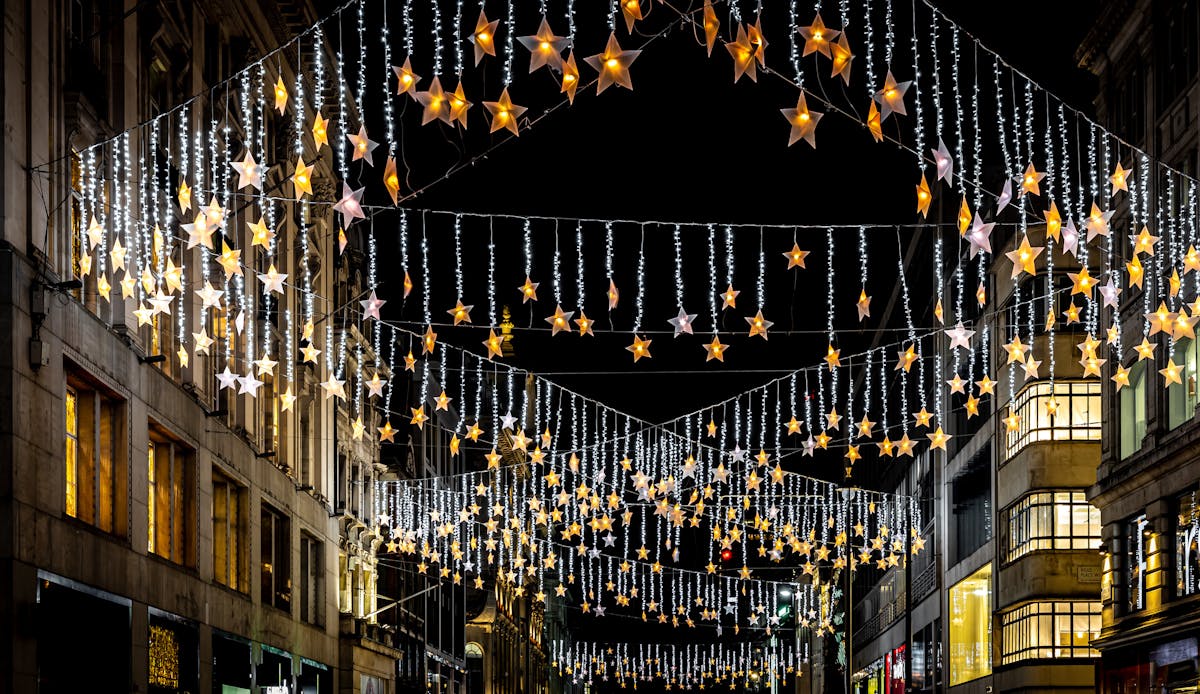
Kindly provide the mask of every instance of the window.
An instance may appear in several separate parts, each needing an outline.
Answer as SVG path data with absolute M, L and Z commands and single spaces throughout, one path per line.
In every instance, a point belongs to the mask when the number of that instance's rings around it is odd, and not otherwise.
M 1174 384 L 1165 388 L 1167 400 L 1168 420 L 1168 427 L 1172 429 L 1192 420 L 1196 414 L 1197 398 L 1197 359 L 1200 348 L 1200 341 L 1195 340 L 1177 341 L 1172 351 L 1172 360 L 1183 368 L 1181 376 L 1183 384 Z
M 214 576 L 218 583 L 235 590 L 247 592 L 245 536 L 246 528 L 246 489 L 214 469 L 213 474 L 213 499 L 212 516 L 213 520 Z
M 323 624 L 323 596 L 322 592 L 323 582 L 323 544 L 310 534 L 301 531 L 300 540 L 300 576 L 301 586 L 300 619 L 305 622 L 316 624 Z
M 271 605 L 284 610 L 290 610 L 291 592 L 290 557 L 290 529 L 287 517 L 263 503 L 261 510 L 260 539 L 261 563 L 261 597 L 263 604 Z
M 1140 450 L 1147 431 L 1146 410 L 1146 361 L 1137 361 L 1129 370 L 1129 384 L 1119 391 L 1119 411 L 1117 419 L 1119 423 L 1119 458 L 1124 459 Z
M 948 660 L 950 672 L 950 686 L 956 685 L 991 674 L 991 579 L 992 571 L 991 564 L 987 564 L 970 576 L 961 581 L 950 589 L 949 600 L 950 619 Z
M 193 450 L 168 436 L 161 428 L 151 424 L 149 428 L 147 467 L 148 491 L 147 501 L 148 513 L 148 551 L 179 564 L 195 566 L 196 526 L 195 512 L 196 498 L 196 474 Z
M 1100 381 L 1060 381 L 1053 384 L 1046 382 L 1034 382 L 1017 394 L 1010 406 L 1010 411 L 1020 417 L 1018 425 L 1006 433 L 1006 457 L 1010 458 L 1030 443 L 1070 440 L 1101 440 L 1100 386 Z M 1048 414 L 1047 406 L 1052 400 L 1057 401 L 1057 415 Z
M 66 514 L 109 533 L 124 535 L 126 531 L 125 512 L 127 478 L 124 457 L 124 437 L 123 402 L 110 393 L 73 376 L 68 378 L 64 401 L 65 421 L 64 458 L 65 462 L 64 507 Z
M 1179 504 L 1178 525 L 1176 531 L 1176 555 L 1177 595 L 1182 596 L 1194 595 L 1200 592 L 1200 508 L 1197 492 L 1193 491 L 1180 497 Z
M 1007 532 L 1006 561 L 1010 562 L 1030 552 L 1051 549 L 1085 549 L 1094 548 L 1099 544 L 1101 523 L 1099 510 L 1087 502 L 1083 491 L 1034 492 L 1024 497 L 1006 511 L 1006 528 Z
M 961 474 L 952 481 L 950 487 L 953 512 L 951 554 L 951 563 L 958 563 L 975 552 L 993 537 L 992 479 L 990 446 L 985 446 L 965 467 Z
M 1091 640 L 1099 636 L 1101 625 L 1101 603 L 1095 602 L 1054 601 L 1028 604 L 1001 615 L 1002 631 L 1002 665 L 1029 659 L 1072 658 L 1090 658 L 1099 656 L 1098 651 L 1090 647 Z
M 1146 537 L 1149 531 L 1149 526 L 1146 516 L 1143 514 L 1128 522 L 1126 533 L 1126 567 L 1127 575 L 1126 585 L 1128 592 L 1127 611 L 1132 612 L 1139 611 L 1145 607 L 1146 588 L 1145 577 L 1147 568 Z

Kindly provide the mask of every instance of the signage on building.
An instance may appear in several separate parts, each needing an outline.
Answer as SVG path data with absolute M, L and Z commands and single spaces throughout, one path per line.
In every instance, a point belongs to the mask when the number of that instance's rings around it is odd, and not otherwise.
M 1101 573 L 1099 567 L 1095 566 L 1076 566 L 1077 580 L 1081 583 L 1099 583 L 1101 580 Z

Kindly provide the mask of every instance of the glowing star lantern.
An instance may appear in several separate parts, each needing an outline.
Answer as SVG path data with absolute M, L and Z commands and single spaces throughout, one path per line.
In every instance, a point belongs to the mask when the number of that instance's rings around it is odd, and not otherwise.
M 916 362 L 918 358 L 914 346 L 910 344 L 904 351 L 898 353 L 898 360 L 894 370 L 903 370 L 906 372 L 910 372 L 912 364 Z
M 557 36 L 552 31 L 544 15 L 536 35 L 518 37 L 518 41 L 531 53 L 529 72 L 531 73 L 545 66 L 557 70 L 561 69 L 562 62 L 561 53 L 570 43 L 569 39 Z
M 460 298 L 454 307 L 446 312 L 453 317 L 453 325 L 457 326 L 462 323 L 471 323 L 470 312 L 473 308 L 473 305 L 464 305 Z
M 798 267 L 805 270 L 805 259 L 810 252 L 801 250 L 795 241 L 792 249 L 782 254 L 788 261 L 787 269 Z
M 904 102 L 904 96 L 912 82 L 897 82 L 889 69 L 883 86 L 875 95 L 874 99 L 879 105 L 881 121 L 886 119 L 893 113 L 903 116 L 907 115 Z
M 222 241 L 222 252 L 218 257 L 218 262 L 224 270 L 226 275 L 226 279 L 230 279 L 234 275 L 241 276 L 243 275 L 240 263 L 241 253 L 241 249 L 235 250 L 230 248 L 226 242 Z
M 610 311 L 614 310 L 617 306 L 619 301 L 619 291 L 611 277 L 609 287 L 606 293 L 606 296 L 608 300 L 608 306 Z
M 850 48 L 849 42 L 844 32 L 842 32 L 837 41 L 830 43 L 830 49 L 832 61 L 832 66 L 831 77 L 842 77 L 844 84 L 849 86 L 851 75 L 851 65 L 854 56 Z
M 712 342 L 703 345 L 706 352 L 706 362 L 715 359 L 723 363 L 725 353 L 728 347 L 720 342 L 719 337 L 714 334 Z
M 192 206 L 192 195 L 191 190 L 185 181 L 181 180 L 177 195 L 178 202 L 181 212 L 189 212 Z M 93 237 L 93 228 L 99 229 L 102 235 L 103 231 L 99 226 L 97 221 L 93 216 L 88 232 L 89 239 L 93 248 L 98 243 L 98 239 Z
M 484 102 L 484 107 L 488 110 L 492 117 L 491 121 L 490 132 L 495 132 L 501 129 L 506 129 L 515 135 L 519 135 L 518 120 L 527 109 L 512 103 L 506 86 L 502 91 L 498 101 L 492 102 Z
M 475 29 L 469 37 L 474 46 L 475 65 L 479 64 L 485 55 L 495 56 L 495 35 L 499 20 L 489 21 L 484 11 L 481 9 Z
M 365 160 L 368 165 L 373 166 L 373 151 L 379 144 L 369 139 L 364 126 L 360 124 L 360 130 L 356 133 L 347 133 L 346 137 L 350 141 L 352 148 L 352 161 Z
M 1032 163 L 1030 163 L 1021 178 L 1021 189 L 1020 194 L 1030 193 L 1034 195 L 1040 195 L 1040 181 L 1045 177 L 1045 173 L 1036 171 Z
M 562 72 L 560 93 L 566 93 L 568 97 L 569 103 L 573 104 L 579 81 L 579 73 L 573 50 L 562 63 Z
M 414 72 L 411 66 L 411 57 L 406 57 L 403 66 L 392 66 L 397 78 L 397 95 L 401 95 L 407 93 L 415 97 L 416 92 L 415 88 L 421 77 Z
M 385 421 L 384 427 L 377 427 L 380 438 L 380 442 L 389 442 L 394 443 L 394 436 L 396 431 L 392 426 L 389 421 Z
M 1147 227 L 1143 226 L 1137 235 L 1130 240 L 1133 245 L 1133 252 L 1136 254 L 1145 254 L 1150 257 L 1155 256 L 1155 247 L 1160 237 L 1151 235 Z
M 860 296 L 855 304 L 860 322 L 870 316 L 870 306 L 871 298 L 865 294 L 865 288 L 860 291 Z
M 422 126 L 439 119 L 449 123 L 449 102 L 438 76 L 433 76 L 428 91 L 417 92 L 415 98 L 423 107 Z
M 825 26 L 818 12 L 812 24 L 806 27 L 798 27 L 796 30 L 805 41 L 803 48 L 802 57 L 818 52 L 827 57 L 831 56 L 830 43 L 840 35 L 840 31 L 830 29 Z
M 1079 273 L 1068 273 L 1068 277 L 1073 283 L 1071 295 L 1082 294 L 1089 298 L 1097 283 L 1095 279 L 1091 277 L 1086 267 L 1082 267 Z
M 722 310 L 730 308 L 736 308 L 736 299 L 740 292 L 739 290 L 734 290 L 732 285 L 728 285 L 726 290 L 723 293 L 719 295 L 722 300 Z
M 1129 386 L 1129 370 L 1122 365 L 1118 364 L 1114 373 L 1111 379 L 1116 385 L 1115 390 L 1119 392 L 1122 387 Z
M 539 283 L 532 282 L 530 277 L 527 276 L 523 285 L 518 288 L 522 295 L 522 303 L 525 303 L 531 300 L 533 301 L 537 301 L 537 295 L 536 291 L 539 285 Z
M 953 185 L 953 171 L 954 161 L 943 140 L 939 137 L 938 148 L 931 150 L 934 157 L 937 175 L 937 179 L 943 180 Z
M 763 317 L 761 308 L 754 317 L 748 317 L 745 319 L 750 326 L 749 337 L 760 336 L 766 341 L 768 338 L 768 330 L 773 325 L 772 321 L 767 320 Z
M 930 187 L 924 173 L 922 173 L 920 183 L 916 186 L 917 208 L 918 213 L 924 218 L 926 218 L 929 210 L 932 198 Z
M 490 329 L 488 338 L 482 344 L 487 348 L 487 358 L 490 360 L 495 357 L 503 357 L 502 346 L 502 337 L 497 335 L 494 330 Z
M 872 100 L 869 105 L 866 123 L 867 127 L 873 138 L 877 142 L 882 142 L 884 138 L 882 131 L 882 118 L 874 100 Z
M 823 114 L 815 111 L 810 111 L 807 105 L 805 95 L 801 91 L 796 107 L 791 109 L 781 109 L 781 112 L 791 125 L 788 145 L 790 146 L 803 138 L 811 147 L 815 148 L 815 130 L 818 123 Z
M 631 352 L 635 363 L 644 357 L 649 359 L 651 356 L 649 348 L 652 341 L 648 339 L 644 340 L 635 334 L 633 343 L 625 348 Z
M 270 265 L 267 273 L 257 275 L 259 281 L 263 283 L 265 291 L 283 294 L 284 292 L 283 284 L 289 276 L 285 273 L 278 273 L 275 266 L 272 262 Z
M 294 190 L 294 197 L 298 200 L 302 200 L 305 194 L 312 195 L 313 192 L 311 176 L 315 165 L 311 166 L 306 166 L 301 157 L 297 157 L 295 168 L 292 179 Z
M 262 192 L 262 171 L 253 158 L 251 153 L 248 149 L 241 161 L 231 162 L 231 166 L 238 174 L 238 181 L 237 188 L 240 189 L 252 186 Z
M 1113 173 L 1110 178 L 1110 182 L 1112 186 L 1112 194 L 1115 196 L 1118 191 L 1124 191 L 1128 193 L 1127 177 L 1132 171 L 1124 169 L 1118 160 Z
M 1044 250 L 1044 246 L 1030 246 L 1028 236 L 1024 236 L 1017 249 L 1005 253 L 1013 265 L 1010 278 L 1016 278 L 1023 272 L 1032 275 L 1036 274 L 1035 261 Z
M 585 313 L 581 309 L 580 313 L 580 317 L 574 320 L 579 332 L 580 336 L 586 336 L 584 335 L 594 336 L 593 329 L 593 321 L 587 317 Z
M 957 227 L 961 236 L 965 236 L 971 225 L 973 217 L 970 207 L 964 194 L 961 201 L 959 211 L 957 217 Z
M 329 120 L 324 118 L 319 111 L 314 116 L 314 121 L 311 130 L 314 143 L 314 148 L 318 151 L 324 146 L 328 146 L 328 130 Z
M 710 57 L 718 35 L 720 23 L 712 4 L 712 0 L 705 0 L 703 7 L 703 23 L 705 34 L 705 40 L 708 57 Z
M 1090 242 L 1097 236 L 1102 236 L 1107 237 L 1109 234 L 1109 219 L 1113 216 L 1113 211 L 1103 211 L 1093 202 L 1087 222 L 1087 241 Z
M 251 245 L 265 248 L 269 248 L 271 242 L 275 236 L 274 232 L 267 226 L 265 218 L 260 218 L 257 222 L 247 223 L 248 228 L 251 232 Z
M 359 302 L 363 309 L 364 313 L 364 320 L 368 318 L 373 318 L 380 321 L 380 310 L 387 301 L 378 298 L 374 289 L 372 289 L 369 297 Z
M 398 204 L 398 200 L 400 188 L 400 182 L 398 176 L 396 160 L 394 156 L 388 155 L 383 178 L 386 190 L 391 198 L 394 205 Z
M 285 112 L 289 95 L 281 74 L 277 79 L 274 89 L 275 108 L 282 116 Z
M 1172 358 L 1169 358 L 1166 367 L 1158 371 L 1164 377 L 1164 385 L 1169 387 L 1174 384 L 1182 384 L 1181 373 L 1182 375 L 1183 365 L 1176 365 Z
M 552 336 L 556 335 L 563 331 L 570 331 L 570 319 L 574 312 L 563 312 L 560 305 L 556 305 L 555 312 L 544 320 L 552 326 Z
M 203 212 L 199 211 L 194 218 L 193 222 L 189 224 L 184 224 L 180 226 L 187 235 L 187 248 L 193 248 L 197 246 L 203 246 L 211 250 L 214 249 L 212 238 L 215 228 L 209 225 L 208 220 Z
M 627 26 L 627 31 L 631 33 L 636 22 L 643 19 L 643 15 L 640 0 L 620 0 L 620 7 Z
M 585 61 L 599 73 L 597 85 L 597 93 L 601 93 L 609 86 L 614 84 L 632 90 L 633 86 L 629 73 L 630 66 L 640 54 L 641 50 L 622 50 L 613 32 L 609 38 L 605 49 L 602 53 L 587 57 Z
M 747 24 L 746 29 L 749 42 L 754 49 L 754 56 L 760 66 L 765 68 L 765 50 L 768 45 L 761 27 L 761 14 L 756 20 L 754 24 Z
M 827 364 L 830 371 L 837 367 L 840 367 L 840 349 L 835 349 L 832 344 L 829 344 L 824 360 Z
M 347 184 L 343 181 L 343 190 L 341 199 L 333 206 L 334 211 L 339 212 L 342 218 L 342 229 L 348 228 L 356 219 L 365 219 L 365 214 L 361 206 L 361 198 L 366 188 L 361 188 L 357 190 L 351 190 Z
M 681 307 L 677 316 L 668 320 L 674 329 L 674 333 L 673 337 L 677 338 L 682 334 L 693 334 L 693 323 L 698 314 L 688 314 L 685 309 Z
M 757 64 L 755 58 L 755 49 L 748 37 L 745 26 L 739 25 L 735 41 L 726 43 L 725 46 L 732 57 L 734 64 L 734 83 L 736 84 L 744 75 L 749 77 L 752 81 L 757 81 Z

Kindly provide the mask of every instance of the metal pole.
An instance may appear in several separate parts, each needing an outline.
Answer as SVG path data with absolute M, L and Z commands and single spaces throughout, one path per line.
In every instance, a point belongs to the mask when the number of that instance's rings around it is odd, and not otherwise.
M 854 557 L 850 543 L 849 516 L 851 493 L 851 489 L 842 489 L 845 519 L 843 525 L 847 534 L 846 547 L 847 561 L 844 570 L 845 630 L 844 642 L 846 655 L 844 684 L 846 694 L 851 694 L 853 687 L 853 603 L 852 595 L 853 583 L 852 577 Z

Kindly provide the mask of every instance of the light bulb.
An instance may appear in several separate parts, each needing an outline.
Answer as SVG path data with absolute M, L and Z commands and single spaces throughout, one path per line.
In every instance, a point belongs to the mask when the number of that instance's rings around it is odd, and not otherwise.
M 609 58 L 606 62 L 606 66 L 611 70 L 616 70 L 619 66 L 619 61 L 615 58 Z

